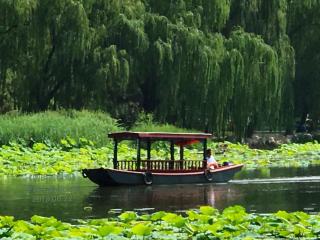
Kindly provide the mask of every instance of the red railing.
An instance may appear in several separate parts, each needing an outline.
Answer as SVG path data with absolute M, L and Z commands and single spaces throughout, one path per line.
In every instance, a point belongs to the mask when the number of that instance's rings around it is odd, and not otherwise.
M 140 163 L 140 170 L 193 170 L 199 170 L 203 169 L 204 165 L 204 161 L 198 160 L 174 160 L 176 161 L 168 160 L 141 160 Z M 118 161 L 118 169 L 123 170 L 138 170 L 137 163 L 137 161 L 130 161 L 124 160 L 126 161 Z

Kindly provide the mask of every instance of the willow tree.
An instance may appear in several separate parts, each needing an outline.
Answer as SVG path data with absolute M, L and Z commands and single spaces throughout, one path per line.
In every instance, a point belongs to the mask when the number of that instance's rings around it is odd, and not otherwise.
M 235 24 L 239 24 L 246 31 L 261 35 L 266 44 L 267 44 L 277 51 L 279 67 L 278 65 L 279 78 L 282 79 L 282 86 L 280 91 L 281 99 L 277 105 L 281 106 L 280 115 L 275 119 L 266 123 L 271 129 L 280 128 L 285 128 L 289 131 L 292 130 L 293 116 L 293 83 L 295 75 L 294 67 L 295 65 L 295 54 L 289 38 L 287 34 L 288 4 L 291 1 L 283 0 L 272 0 L 268 1 L 260 0 L 251 0 L 253 1 L 241 0 L 237 1 L 233 0 L 231 5 L 230 18 L 228 22 L 225 31 L 230 31 Z
M 18 70 L 20 65 L 24 63 L 25 54 L 29 44 L 24 39 L 28 39 L 29 35 L 27 30 L 30 24 L 32 13 L 37 5 L 37 0 L 23 1 L 9 1 L 1 0 L 0 3 L 0 71 L 0 111 L 10 110 L 12 107 L 15 108 L 16 106 L 12 106 L 15 102 L 12 97 L 13 87 L 16 79 L 22 77 Z
M 283 79 L 279 77 L 278 56 L 276 50 L 267 44 L 259 37 L 240 31 L 233 32 L 228 42 L 229 48 L 237 50 L 242 55 L 243 64 L 239 63 L 243 66 L 243 70 L 240 70 L 240 76 L 235 80 L 234 91 L 234 97 L 232 105 L 232 118 L 235 129 L 239 136 L 243 136 L 248 125 L 265 121 L 270 124 L 278 118 L 280 109 L 279 108 L 279 103 L 281 100 L 281 89 Z
M 191 1 L 178 1 L 165 6 L 168 11 L 167 18 L 159 17 L 148 17 L 147 32 L 150 40 L 155 42 L 155 50 L 149 54 L 150 59 L 157 59 L 153 63 L 154 76 L 156 80 L 153 86 L 157 91 L 155 102 L 157 102 L 156 111 L 159 119 L 178 123 L 185 127 L 195 127 L 202 130 L 206 128 L 222 134 L 228 123 L 234 126 L 237 136 L 243 137 L 249 125 L 266 125 L 277 126 L 280 122 L 282 95 L 292 79 L 291 70 L 293 59 L 293 52 L 283 52 L 290 50 L 290 42 L 281 40 L 286 38 L 285 33 L 277 34 L 271 33 L 267 36 L 260 37 L 253 34 L 248 34 L 241 30 L 229 32 L 229 38 L 215 32 L 227 27 L 227 20 L 231 5 L 231 1 L 208 1 L 204 3 Z M 271 14 L 274 9 L 285 9 L 282 4 L 256 2 L 251 8 L 258 12 L 264 10 Z M 268 33 L 269 26 L 276 22 L 271 20 L 264 27 L 255 30 L 261 34 Z M 152 2 L 152 12 L 157 4 Z M 173 14 L 169 14 L 171 9 L 176 9 Z M 197 17 L 200 12 L 201 20 Z M 243 16 L 244 23 L 247 17 Z M 225 9 L 219 11 L 215 9 Z M 246 7 L 245 3 L 242 7 Z
M 70 79 L 69 82 L 76 81 L 74 67 L 79 62 L 83 61 L 88 44 L 90 40 L 89 33 L 89 25 L 84 8 L 80 2 L 71 0 L 67 1 L 62 0 L 53 2 L 45 1 L 7 1 L 1 2 L 1 8 L 7 28 L 4 39 L 1 43 L 1 48 L 7 48 L 7 55 L 10 59 L 5 63 L 12 63 L 9 67 L 14 77 L 12 80 L 14 102 L 17 102 L 17 107 L 26 110 L 44 110 L 48 108 L 50 101 L 54 101 L 53 97 L 60 88 L 67 82 L 66 79 Z M 5 8 L 2 7 L 5 2 L 11 3 Z M 9 42 L 16 44 L 11 49 Z
M 320 119 L 320 108 L 319 103 L 320 93 L 320 83 L 319 78 L 320 76 L 317 67 L 320 63 L 319 48 L 319 40 L 320 32 L 319 28 L 320 24 L 320 2 L 316 0 L 307 0 L 303 1 L 289 1 L 288 14 L 288 33 L 294 47 L 296 54 L 296 80 L 294 85 L 295 87 L 295 108 L 296 116 L 299 117 L 300 121 L 304 122 L 308 113 L 315 122 Z
M 293 115 L 293 86 L 297 94 L 296 108 L 299 115 L 304 108 L 316 116 L 320 111 L 317 103 L 319 83 L 318 74 L 312 64 L 318 62 L 317 45 L 319 33 L 319 4 L 317 0 L 181 0 L 174 1 L 144 0 L 58 0 L 53 2 L 48 0 L 0 0 L 0 110 L 20 109 L 27 111 L 36 111 L 54 108 L 79 108 L 102 109 L 108 111 L 118 118 L 127 118 L 125 122 L 133 121 L 138 111 L 143 109 L 154 113 L 158 121 L 170 122 L 181 126 L 213 131 L 222 136 L 226 128 L 233 129 L 240 139 L 251 129 L 266 127 L 272 129 L 281 128 L 292 129 Z M 298 82 L 294 83 L 296 65 Z

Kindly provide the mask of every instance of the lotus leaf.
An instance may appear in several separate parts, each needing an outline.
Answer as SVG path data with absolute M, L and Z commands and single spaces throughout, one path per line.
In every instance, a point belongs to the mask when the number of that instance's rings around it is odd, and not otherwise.
M 97 148 L 90 143 L 90 140 L 82 139 L 78 142 L 70 138 L 66 138 L 61 140 L 60 146 L 48 143 L 34 143 L 32 148 L 16 143 L 12 142 L 8 145 L 0 146 L 0 175 L 52 175 L 64 173 L 77 173 L 84 168 L 112 167 L 113 149 L 111 145 Z M 289 167 L 303 167 L 320 164 L 320 144 L 316 143 L 296 144 L 285 144 L 274 150 L 263 150 L 249 149 L 246 145 L 227 143 L 228 147 L 223 155 L 216 155 L 217 160 L 220 162 L 244 163 L 246 168 L 263 168 L 263 173 L 267 176 L 270 167 L 278 167 L 282 166 Z M 127 143 L 121 143 L 119 146 L 119 160 L 134 160 L 136 156 L 136 149 Z M 151 155 L 153 159 L 169 159 L 169 147 L 158 149 L 153 149 Z M 200 149 L 190 149 L 186 148 L 184 155 L 186 159 L 198 159 Z M 213 143 L 209 143 L 209 147 L 213 149 L 217 148 L 219 144 Z M 142 156 L 146 156 L 146 151 L 142 150 Z M 175 154 L 178 155 L 178 150 Z
M 133 226 L 131 230 L 133 234 L 137 235 L 144 236 L 150 235 L 152 228 L 148 226 L 143 223 L 138 223 L 137 225 Z

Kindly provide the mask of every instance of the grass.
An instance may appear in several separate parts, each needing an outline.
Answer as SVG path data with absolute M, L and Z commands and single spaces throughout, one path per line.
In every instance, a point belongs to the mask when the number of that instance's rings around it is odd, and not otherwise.
M 142 112 L 139 116 L 133 127 L 131 129 L 132 131 L 149 132 L 184 132 L 188 133 L 193 132 L 199 132 L 199 131 L 192 129 L 190 129 L 180 128 L 170 124 L 164 123 L 159 123 L 154 120 L 152 114 L 149 114 Z
M 63 110 L 61 111 L 49 111 L 37 113 L 29 113 L 11 112 L 0 116 L 0 145 L 7 145 L 14 142 L 31 147 L 35 143 L 44 143 L 48 145 L 61 145 L 61 139 L 71 138 L 78 142 L 83 138 L 87 139 L 94 142 L 95 147 L 107 146 L 110 141 L 107 137 L 107 133 L 124 130 L 124 127 L 119 126 L 118 122 L 107 113 L 100 111 L 96 112 L 84 110 L 80 111 L 72 110 Z M 129 130 L 134 131 L 157 132 L 197 132 L 196 130 L 179 128 L 173 125 L 154 122 L 152 115 L 142 112 L 132 128 Z
M 109 114 L 102 112 L 92 112 L 84 110 L 82 111 L 69 110 L 67 111 L 49 111 L 31 114 L 13 113 L 0 116 L 0 143 L 1 145 L 16 141 L 21 142 L 27 145 L 31 145 L 35 142 L 46 142 L 59 143 L 62 138 L 70 137 L 77 140 L 81 138 L 91 139 L 97 146 L 102 146 L 108 143 L 107 133 L 121 130 L 115 119 L 111 118 Z

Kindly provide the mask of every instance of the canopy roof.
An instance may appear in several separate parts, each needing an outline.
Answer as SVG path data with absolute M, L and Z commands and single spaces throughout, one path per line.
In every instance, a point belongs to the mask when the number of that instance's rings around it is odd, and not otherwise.
M 155 140 L 172 141 L 177 142 L 175 143 L 182 141 L 203 140 L 211 137 L 212 135 L 213 134 L 205 133 L 182 133 L 160 132 L 131 132 L 128 131 L 124 132 L 117 132 L 108 134 L 108 138 L 113 138 L 119 140 L 132 140 L 136 139 L 149 140 Z

